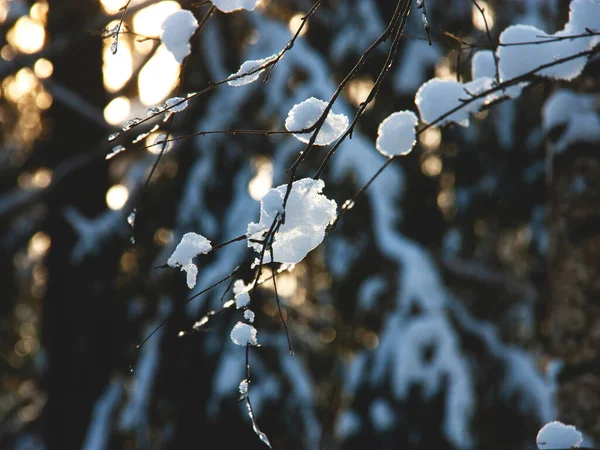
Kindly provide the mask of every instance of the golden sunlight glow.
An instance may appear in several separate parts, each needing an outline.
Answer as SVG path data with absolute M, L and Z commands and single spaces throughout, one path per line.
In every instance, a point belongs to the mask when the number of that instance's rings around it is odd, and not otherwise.
M 493 28 L 495 20 L 495 14 L 493 10 L 487 2 L 479 0 L 478 4 L 483 11 L 490 31 Z M 482 16 L 481 11 L 473 4 L 472 11 L 472 22 L 474 27 L 481 31 L 486 31 L 485 21 Z
M 148 37 L 160 37 L 160 28 L 165 18 L 174 12 L 180 10 L 181 6 L 175 1 L 161 1 L 161 2 L 151 5 L 141 10 L 134 15 L 133 20 L 133 31 L 140 35 Z
M 104 117 L 107 122 L 112 125 L 121 125 L 128 117 L 130 113 L 130 108 L 131 108 L 129 99 L 125 97 L 117 97 L 110 102 L 104 109 Z
M 364 78 L 358 78 L 351 81 L 348 85 L 348 89 L 347 94 L 349 99 L 355 106 L 359 106 L 363 101 L 365 101 L 374 85 L 374 81 L 369 76 Z M 374 100 L 367 107 L 369 110 L 374 104 Z
M 291 33 L 295 34 L 302 24 L 302 19 L 304 15 L 299 13 L 297 14 L 296 14 L 290 19 L 288 23 L 288 27 Z M 306 23 L 302 30 L 299 34 L 299 36 L 303 36 L 307 32 L 308 28 L 308 23 Z
M 52 105 L 53 99 L 50 93 L 43 91 L 38 93 L 36 97 L 36 104 L 40 109 L 44 110 L 48 109 Z
M 169 229 L 164 228 L 160 228 L 155 232 L 154 237 L 154 243 L 160 246 L 164 246 L 167 245 L 172 242 L 173 238 L 173 232 Z
M 47 78 L 51 76 L 53 72 L 53 64 L 48 60 L 44 58 L 39 58 L 41 59 L 37 60 L 34 66 L 34 72 L 37 77 L 41 79 Z
M 30 16 L 35 20 L 45 24 L 47 20 L 47 16 L 49 9 L 49 4 L 44 1 L 40 2 L 36 2 L 30 9 Z
M 27 255 L 30 259 L 35 260 L 42 258 L 46 254 L 49 249 L 51 244 L 51 240 L 48 234 L 41 231 L 34 234 L 30 239 L 28 244 Z
M 108 207 L 113 210 L 120 210 L 126 203 L 129 197 L 129 192 L 126 186 L 120 184 L 116 184 L 109 188 L 106 194 L 106 202 Z
M 157 155 L 161 153 L 165 154 L 169 152 L 172 148 L 173 144 L 169 142 L 165 146 L 163 151 L 163 144 L 154 145 L 157 141 L 160 136 L 164 136 L 159 140 L 161 141 L 172 138 L 172 136 L 167 136 L 167 134 L 160 131 L 156 131 L 149 134 L 145 139 L 145 145 L 147 151 L 152 154 Z
M 273 168 L 271 160 L 267 158 L 256 158 L 253 164 L 256 170 L 255 175 L 250 181 L 248 185 L 248 190 L 251 197 L 255 200 L 261 200 L 264 195 L 271 189 L 273 181 Z
M 19 18 L 11 30 L 7 34 L 7 39 L 10 44 L 22 53 L 31 54 L 38 52 L 43 47 L 45 39 L 45 30 L 42 22 L 34 20 L 28 16 L 24 16 Z
M 435 69 L 435 77 L 448 80 L 456 80 L 456 73 L 452 71 L 451 66 L 451 62 L 448 57 L 444 57 L 439 60 L 438 64 L 436 64 Z
M 116 14 L 127 2 L 127 0 L 101 0 L 101 3 L 104 10 L 107 14 Z
M 3 88 L 8 99 L 16 103 L 21 99 L 32 92 L 38 85 L 38 80 L 29 68 L 21 68 L 14 77 L 7 77 L 3 83 Z
M 163 101 L 172 91 L 177 86 L 180 70 L 180 66 L 162 44 L 160 45 L 155 54 L 145 65 L 140 72 L 138 78 L 139 95 L 141 103 L 147 106 L 155 105 Z
M 452 215 L 454 211 L 455 205 L 455 196 L 454 191 L 450 189 L 447 189 L 440 192 L 437 197 L 437 204 L 442 213 L 446 216 Z
M 33 186 L 40 188 L 45 188 L 49 186 L 51 182 L 52 178 L 52 171 L 47 168 L 39 168 L 33 173 L 31 181 Z
M 112 53 L 111 48 L 112 40 L 108 39 L 104 41 L 103 56 L 103 74 L 104 86 L 108 92 L 115 92 L 122 88 L 127 83 L 131 77 L 133 72 L 133 62 L 130 42 L 122 35 L 119 40 L 118 52 L 115 54 Z M 111 22 L 108 26 L 109 28 L 115 26 L 116 22 Z
M 11 46 L 7 44 L 7 45 L 3 46 L 1 50 L 0 51 L 0 57 L 6 61 L 11 61 L 15 56 L 15 51 Z
M 429 156 L 422 162 L 421 167 L 422 172 L 429 177 L 433 177 L 437 176 L 441 173 L 442 169 L 442 161 L 439 157 L 435 156 Z
M 0 24 L 1 24 L 6 20 L 8 13 L 8 4 L 6 0 L 0 0 Z
M 442 137 L 440 129 L 436 127 L 429 127 L 424 132 L 419 135 L 419 142 L 423 148 L 427 151 L 431 151 L 435 150 L 440 147 Z

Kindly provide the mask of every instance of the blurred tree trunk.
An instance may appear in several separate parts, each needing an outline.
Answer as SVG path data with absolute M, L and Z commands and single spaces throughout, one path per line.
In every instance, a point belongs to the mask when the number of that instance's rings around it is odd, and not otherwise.
M 87 217 L 95 216 L 105 208 L 104 197 L 107 186 L 106 164 L 92 164 L 76 171 L 63 180 L 47 199 L 49 213 L 44 226 L 52 241 L 48 259 L 49 281 L 44 303 L 43 328 L 43 343 L 47 358 L 44 382 L 49 397 L 43 414 L 42 431 L 44 442 L 49 450 L 80 449 L 90 420 L 93 404 L 106 384 L 111 370 L 110 358 L 113 351 L 109 344 L 117 334 L 110 307 L 111 272 L 115 269 L 105 249 L 78 263 L 72 261 L 71 254 L 79 238 L 65 217 L 65 206 L 73 207 Z M 70 36 L 68 47 L 53 59 L 54 68 L 53 81 L 64 86 L 85 99 L 101 112 L 105 101 L 102 80 L 102 43 L 99 36 L 93 34 L 94 30 L 83 30 L 84 24 L 100 13 L 99 2 L 95 0 L 56 0 L 51 3 L 48 28 L 50 40 L 63 35 Z M 43 154 L 47 165 L 54 168 L 61 162 L 68 161 L 96 147 L 107 131 L 92 124 L 75 111 L 55 99 L 49 118 L 52 124 L 51 136 L 45 147 L 37 151 Z M 72 39 L 82 31 L 86 32 L 84 38 Z
M 554 156 L 552 183 L 550 187 L 550 230 L 549 271 L 551 306 L 551 336 L 553 351 L 564 363 L 558 379 L 558 390 L 557 395 L 559 419 L 586 431 L 596 442 L 600 442 L 600 158 L 597 145 L 575 144 L 566 151 Z

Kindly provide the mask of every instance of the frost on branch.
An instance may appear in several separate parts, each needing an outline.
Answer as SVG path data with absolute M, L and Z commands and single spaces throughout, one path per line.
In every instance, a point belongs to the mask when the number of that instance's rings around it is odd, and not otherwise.
M 181 270 L 187 272 L 187 284 L 190 290 L 195 286 L 198 269 L 196 265 L 192 261 L 193 258 L 200 254 L 208 254 L 212 249 L 211 243 L 204 236 L 191 232 L 185 234 L 167 262 L 170 267 L 181 267 Z
M 274 235 L 272 244 L 273 260 L 277 262 L 293 264 L 301 261 L 306 255 L 323 241 L 325 234 L 325 229 L 336 213 L 337 206 L 336 202 L 327 198 L 322 192 L 324 185 L 323 181 L 306 178 L 294 182 L 287 203 L 285 211 L 285 221 Z M 259 242 L 252 242 L 251 240 L 259 241 L 264 239 L 274 220 L 281 218 L 283 201 L 288 186 L 282 185 L 268 191 L 261 201 L 260 223 L 250 223 L 247 230 L 248 246 L 261 253 L 263 245 Z M 270 251 L 265 251 L 263 263 L 271 262 Z
M 179 10 L 167 17 L 164 21 L 161 27 L 161 40 L 169 52 L 171 52 L 177 62 L 181 64 L 185 58 L 190 53 L 191 47 L 189 41 L 195 31 L 198 27 L 198 22 L 192 13 L 187 10 Z
M 252 325 L 246 324 L 242 322 L 238 322 L 233 328 L 231 332 L 231 340 L 236 344 L 241 346 L 245 346 L 249 344 L 254 346 L 258 346 L 257 335 L 257 330 Z
M 259 0 L 212 0 L 212 2 L 216 8 L 223 12 L 228 13 L 238 10 L 244 9 L 251 11 L 255 9 L 259 2 Z
M 416 142 L 416 136 L 415 129 L 418 124 L 418 118 L 412 111 L 402 111 L 396 112 L 387 117 L 379 126 L 378 131 L 378 137 L 376 143 L 376 147 L 379 152 L 386 156 L 403 155 L 409 154 Z
M 237 87 L 245 85 L 256 81 L 265 69 L 257 70 L 259 68 L 276 59 L 278 55 L 275 54 L 263 59 L 245 61 L 240 67 L 239 71 L 229 76 L 227 83 L 231 86 Z M 251 74 L 230 80 L 229 79 L 235 77 L 242 75 L 247 73 Z
M 483 77 L 464 84 L 456 81 L 435 78 L 430 80 L 422 85 L 417 92 L 415 98 L 415 103 L 419 110 L 421 120 L 426 123 L 434 123 L 439 126 L 453 122 L 466 128 L 469 124 L 469 114 L 476 112 L 486 103 L 492 100 L 492 98 L 478 99 L 461 108 L 438 121 L 438 119 L 453 109 L 458 107 L 472 96 L 491 88 L 493 81 L 491 78 Z
M 295 105 L 289 112 L 285 122 L 285 126 L 288 131 L 298 131 L 310 128 L 319 120 L 327 106 L 326 102 L 316 98 L 312 97 L 302 102 Z M 343 114 L 335 114 L 330 110 L 315 140 L 314 145 L 327 145 L 339 138 L 348 127 L 349 122 L 347 117 Z M 309 143 L 311 137 L 313 133 L 294 134 L 294 136 L 302 142 Z
M 166 102 L 165 102 L 170 112 L 175 113 L 180 112 L 186 109 L 188 105 L 188 101 L 181 97 L 174 97 L 167 99 Z
M 240 394 L 242 398 L 245 398 L 247 396 L 248 392 L 248 388 L 249 384 L 247 380 L 248 379 L 245 379 L 241 381 L 238 388 Z
M 566 425 L 558 421 L 553 421 L 555 422 L 548 423 L 539 431 L 536 439 L 536 443 L 539 449 L 561 449 L 578 448 L 583 440 L 582 433 L 577 430 L 573 425 Z

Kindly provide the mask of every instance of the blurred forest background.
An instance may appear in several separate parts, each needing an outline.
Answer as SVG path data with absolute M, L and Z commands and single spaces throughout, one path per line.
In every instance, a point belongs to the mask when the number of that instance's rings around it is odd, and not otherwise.
M 220 134 L 179 141 L 171 145 L 145 187 L 157 150 L 141 150 L 162 130 L 176 137 L 206 129 L 281 129 L 289 108 L 310 96 L 327 99 L 360 56 L 385 28 L 397 3 L 386 0 L 324 0 L 292 49 L 276 66 L 269 80 L 238 88 L 223 86 L 193 101 L 167 125 L 156 120 L 109 143 L 106 138 L 127 121 L 178 92 L 194 92 L 237 71 L 243 61 L 262 58 L 282 50 L 313 3 L 307 0 L 264 0 L 254 12 L 208 13 L 210 2 L 132 0 L 114 56 L 102 32 L 118 23 L 123 0 L 0 0 L 0 449 L 144 449 L 209 448 L 265 448 L 253 432 L 244 404 L 237 401 L 239 383 L 244 377 L 245 351 L 228 338 L 240 312 L 229 311 L 214 318 L 205 331 L 177 337 L 208 311 L 220 307 L 227 283 L 187 303 L 187 298 L 224 277 L 245 260 L 247 249 L 242 241 L 201 259 L 197 288 L 188 292 L 180 271 L 161 268 L 185 232 L 195 231 L 218 243 L 245 233 L 247 223 L 258 218 L 259 199 L 269 188 L 287 182 L 286 170 L 303 147 L 294 137 Z M 590 114 L 599 114 L 600 64 L 597 56 L 574 83 L 537 82 L 515 101 L 503 101 L 473 116 L 470 127 L 431 128 L 421 135 L 414 152 L 387 168 L 321 245 L 291 271 L 278 274 L 278 288 L 296 356 L 290 356 L 270 282 L 258 289 L 252 299 L 262 348 L 251 350 L 252 400 L 259 425 L 276 449 L 522 449 L 532 445 L 540 425 L 555 418 L 575 425 L 598 442 L 600 435 L 600 155 L 597 142 L 571 142 L 561 154 L 551 151 L 566 127 L 544 128 L 542 106 L 561 89 L 575 91 L 596 101 Z M 392 112 L 414 108 L 414 92 L 430 77 L 470 80 L 472 52 L 480 48 L 494 49 L 499 33 L 512 23 L 532 24 L 553 33 L 568 20 L 568 1 L 556 0 L 426 0 L 433 45 L 429 46 L 418 9 L 413 8 L 396 61 L 373 104 L 367 109 L 352 140 L 345 142 L 324 173 L 327 195 L 341 205 L 386 161 L 374 148 L 378 124 Z M 207 25 L 193 38 L 191 55 L 181 67 L 157 40 L 163 18 L 178 8 L 189 9 Z M 376 51 L 333 109 L 351 115 L 370 91 L 390 44 Z M 319 149 L 300 167 L 299 176 L 312 176 L 325 154 Z M 138 352 L 135 347 L 159 322 L 168 322 Z M 126 218 L 137 207 L 135 244 Z M 107 161 L 105 157 L 117 143 L 128 150 Z M 131 142 L 158 122 L 161 129 Z M 488 36 L 479 6 L 483 8 L 491 32 Z M 240 273 L 248 281 L 253 274 L 245 265 Z

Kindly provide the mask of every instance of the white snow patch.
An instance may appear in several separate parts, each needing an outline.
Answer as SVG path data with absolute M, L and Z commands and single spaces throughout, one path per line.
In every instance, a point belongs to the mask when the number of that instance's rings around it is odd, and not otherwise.
M 172 54 L 177 62 L 181 64 L 185 58 L 190 53 L 191 47 L 189 41 L 195 31 L 198 27 L 198 22 L 192 13 L 188 10 L 179 10 L 168 16 L 161 25 L 161 33 L 160 37 L 162 42 L 170 53 Z
M 480 50 L 473 55 L 471 72 L 473 80 L 483 77 L 496 78 L 496 68 L 493 51 L 489 50 Z
M 600 31 L 600 2 L 596 0 L 573 0 L 570 4 L 570 11 L 569 20 L 563 29 L 553 34 L 549 34 L 531 25 L 515 25 L 507 28 L 500 36 L 500 44 L 506 44 L 524 42 L 533 42 L 532 44 L 511 46 L 499 46 L 497 51 L 500 61 L 500 74 L 503 81 L 528 73 L 542 65 L 592 49 L 600 42 L 600 36 L 592 36 L 573 39 L 565 39 L 547 43 L 541 43 L 549 39 L 588 34 L 588 30 Z M 587 57 L 581 57 L 535 72 L 540 76 L 568 81 L 574 79 L 581 73 L 587 62 Z
M 319 120 L 327 106 L 328 102 L 312 97 L 294 106 L 289 112 L 285 122 L 285 126 L 288 131 L 298 131 L 310 128 Z M 327 145 L 339 138 L 348 127 L 349 121 L 347 117 L 343 114 L 335 114 L 330 110 L 315 140 L 314 145 Z M 309 142 L 313 132 L 293 135 L 303 143 Z
M 489 90 L 494 86 L 494 79 L 490 77 L 480 77 L 464 84 L 457 81 L 434 78 L 423 84 L 416 93 L 415 102 L 419 110 L 422 122 L 442 126 L 453 122 L 464 127 L 469 126 L 469 114 L 478 112 L 481 108 L 502 96 L 503 92 L 495 92 L 474 100 L 469 99 Z M 447 116 L 445 115 L 456 108 L 456 110 Z M 446 117 L 438 121 L 442 115 Z
M 229 13 L 234 11 L 243 9 L 251 11 L 255 9 L 258 4 L 260 0 L 212 0 L 212 2 L 221 12 Z
M 258 345 L 257 336 L 257 330 L 251 325 L 240 322 L 238 322 L 233 328 L 231 332 L 231 340 L 236 344 L 241 346 L 245 346 L 249 344 L 256 346 Z
M 243 292 L 249 292 L 252 287 L 253 287 L 254 283 L 254 282 L 250 283 L 246 285 L 243 280 L 239 279 L 234 282 L 233 287 L 233 292 L 235 295 L 239 294 Z
M 342 439 L 350 437 L 359 433 L 361 429 L 361 420 L 359 415 L 353 410 L 346 410 L 340 414 L 337 418 L 335 426 L 335 433 L 338 438 Z
M 325 235 L 325 229 L 336 213 L 337 206 L 336 202 L 327 198 L 322 192 L 324 185 L 323 181 L 306 178 L 294 182 L 287 202 L 285 214 L 285 222 L 274 235 L 272 246 L 274 261 L 284 263 L 298 263 L 312 250 L 318 246 L 323 240 Z M 247 230 L 248 246 L 260 253 L 263 247 L 262 243 L 253 242 L 249 239 L 258 240 L 264 239 L 274 220 L 281 218 L 283 201 L 288 185 L 282 185 L 276 188 L 270 189 L 261 201 L 260 223 L 250 223 Z M 266 251 L 263 259 L 264 263 L 272 262 L 270 252 Z
M 539 449 L 559 449 L 578 448 L 583 440 L 582 433 L 578 431 L 573 425 L 566 425 L 558 421 L 553 421 L 555 422 L 548 423 L 539 431 L 536 439 L 536 443 Z
M 264 68 L 259 70 L 258 69 L 273 61 L 277 58 L 278 54 L 274 54 L 263 59 L 245 61 L 237 72 L 229 76 L 227 82 L 230 86 L 237 87 L 251 83 L 257 80 L 262 72 L 265 70 Z M 241 76 L 248 73 L 250 75 Z M 234 78 L 236 79 L 229 80 L 229 79 Z
M 586 29 L 596 32 L 600 31 L 600 1 L 596 0 L 573 0 L 570 4 L 570 10 L 569 21 L 565 27 L 569 31 L 573 34 L 583 34 L 587 32 Z M 595 36 L 590 38 L 589 44 L 591 49 L 600 42 L 600 36 Z
M 564 30 L 552 35 L 530 25 L 515 25 L 507 28 L 500 35 L 500 44 L 523 43 L 532 42 L 532 44 L 503 46 L 499 46 L 497 52 L 499 59 L 499 69 L 502 82 L 524 75 L 533 71 L 539 76 L 568 81 L 577 77 L 582 71 L 586 63 L 586 58 L 582 57 L 537 71 L 539 67 L 557 60 L 571 56 L 585 50 L 589 47 L 589 40 L 583 39 L 563 40 L 546 43 L 542 41 L 572 34 L 570 31 Z
M 415 130 L 418 123 L 418 117 L 411 111 L 396 112 L 387 117 L 379 126 L 376 147 L 379 152 L 386 156 L 403 155 L 410 153 L 416 142 L 416 134 Z
M 212 249 L 210 241 L 203 236 L 192 232 L 189 232 L 184 235 L 171 256 L 166 263 L 171 267 L 181 267 L 181 270 L 187 272 L 187 286 L 191 289 L 195 286 L 198 269 L 196 265 L 192 261 L 193 258 L 200 254 L 208 254 Z
M 566 127 L 555 144 L 554 149 L 557 152 L 565 151 L 569 146 L 577 142 L 583 142 L 592 143 L 600 141 L 600 117 L 595 110 L 600 102 L 592 96 L 587 94 L 581 94 L 566 90 L 559 90 L 550 97 L 546 102 L 542 110 L 543 126 L 544 131 L 547 133 L 557 126 L 561 125 L 565 125 Z
M 255 314 L 252 310 L 248 309 L 247 308 L 244 312 L 244 317 L 248 322 L 253 323 L 255 319 Z
M 389 402 L 382 398 L 378 398 L 372 402 L 369 408 L 369 414 L 375 430 L 379 432 L 384 432 L 393 428 L 396 422 L 396 414 L 394 410 L 390 405 Z
M 235 295 L 236 308 L 238 309 L 242 308 L 246 306 L 250 303 L 250 295 L 246 292 L 241 292 Z
M 593 111 L 596 103 L 593 97 L 589 95 L 577 93 L 566 89 L 561 89 L 552 94 L 545 103 L 542 110 L 542 122 L 544 131 L 548 132 L 553 128 L 559 125 L 566 124 L 572 119 L 573 114 L 588 111 Z

